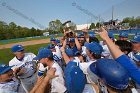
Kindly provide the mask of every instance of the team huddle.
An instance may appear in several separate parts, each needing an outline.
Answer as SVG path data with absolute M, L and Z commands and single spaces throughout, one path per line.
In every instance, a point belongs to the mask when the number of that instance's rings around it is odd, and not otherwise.
M 0 67 L 0 93 L 140 93 L 140 35 L 138 32 L 134 37 L 134 38 L 129 40 L 128 33 L 121 32 L 117 41 L 112 32 L 106 31 L 102 26 L 97 34 L 101 37 L 102 41 L 99 41 L 95 34 L 88 34 L 86 30 L 79 34 L 72 32 L 64 31 L 64 36 L 60 40 L 55 38 L 50 38 L 50 43 L 45 47 L 40 48 L 37 55 L 30 53 L 26 53 L 24 47 L 21 45 L 15 45 L 11 47 L 11 50 L 15 56 L 14 58 L 9 61 L 9 65 L 1 64 Z

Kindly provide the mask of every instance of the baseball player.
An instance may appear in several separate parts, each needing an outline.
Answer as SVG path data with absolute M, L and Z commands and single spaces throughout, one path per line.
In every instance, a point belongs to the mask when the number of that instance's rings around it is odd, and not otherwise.
M 124 40 L 128 41 L 128 33 L 124 32 L 123 32 L 119 34 L 119 40 Z
M 133 48 L 132 49 L 132 53 L 131 51 L 128 55 L 140 68 L 140 35 L 136 35 L 138 36 L 134 36 L 134 38 L 130 40 L 132 44 Z
M 12 52 L 16 55 L 15 56 L 9 63 L 9 66 L 13 66 L 14 74 L 17 75 L 18 78 L 22 86 L 26 93 L 30 91 L 33 87 L 36 82 L 37 78 L 36 73 L 35 75 L 36 71 L 36 66 L 34 62 L 32 62 L 33 58 L 37 56 L 32 53 L 26 53 L 25 54 L 24 49 L 22 45 L 15 45 L 11 48 Z
M 59 75 L 59 76 L 52 79 L 50 83 L 51 83 L 51 93 L 64 93 L 66 90 L 64 83 L 63 73 L 62 69 L 58 64 L 58 63 L 53 60 L 53 55 L 52 51 L 46 48 L 40 48 L 40 51 L 39 49 L 37 57 L 39 61 L 39 62 L 43 64 L 43 66 L 41 68 L 44 66 L 45 68 L 46 66 L 48 71 L 50 67 L 55 68 L 56 68 L 56 70 L 55 75 Z M 40 68 L 38 69 L 42 71 L 44 71 L 40 69 Z
M 13 67 L 3 64 L 1 64 L 0 67 L 0 93 L 17 93 L 18 91 L 18 86 L 19 86 L 18 82 L 14 81 L 13 79 L 14 75 L 13 74 L 13 70 L 11 68 Z
M 62 57 L 58 55 L 62 55 L 61 54 L 60 52 L 60 54 L 56 51 L 58 50 L 59 51 L 61 50 L 58 48 L 56 48 L 56 46 L 52 44 L 48 44 L 47 48 L 51 50 L 53 54 L 53 59 L 62 67 L 63 66 Z

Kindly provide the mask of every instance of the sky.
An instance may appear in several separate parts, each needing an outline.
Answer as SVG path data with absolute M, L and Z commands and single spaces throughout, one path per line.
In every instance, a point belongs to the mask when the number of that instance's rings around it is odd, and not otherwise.
M 7 23 L 14 22 L 18 25 L 27 27 L 31 28 L 32 27 L 42 29 L 47 28 L 50 21 L 58 19 L 63 23 L 64 22 L 70 20 L 77 24 L 84 24 L 95 23 L 99 21 L 99 17 L 105 21 L 107 21 L 111 19 L 112 17 L 112 6 L 114 6 L 114 19 L 118 19 L 121 20 L 126 17 L 130 17 L 134 16 L 135 17 L 140 16 L 140 0 L 0 0 L 0 21 L 3 21 Z

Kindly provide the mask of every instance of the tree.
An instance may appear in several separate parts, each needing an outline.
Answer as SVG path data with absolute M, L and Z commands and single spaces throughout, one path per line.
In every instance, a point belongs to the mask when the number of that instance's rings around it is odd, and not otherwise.
M 60 20 L 57 20 L 49 22 L 49 29 L 48 27 L 49 31 L 53 31 L 50 33 L 59 33 L 62 27 L 62 24 Z
M 94 25 L 96 24 L 92 23 L 91 24 L 89 28 L 89 30 L 91 30 L 97 27 Z
M 10 23 L 9 24 L 9 28 L 13 30 L 16 29 L 17 25 L 13 22 L 12 22 Z
M 8 39 L 17 38 L 22 38 L 32 36 L 38 36 L 43 35 L 43 31 L 39 30 L 40 29 L 37 30 L 34 28 L 33 27 L 30 29 L 26 27 L 17 26 L 14 22 L 9 23 L 9 25 L 6 25 L 8 24 L 2 21 L 0 21 L 0 40 Z
M 96 24 L 97 29 L 98 28 L 102 25 L 98 22 Z
M 8 27 L 7 23 L 6 23 L 2 21 L 0 21 L 0 29 L 4 29 L 4 28 Z

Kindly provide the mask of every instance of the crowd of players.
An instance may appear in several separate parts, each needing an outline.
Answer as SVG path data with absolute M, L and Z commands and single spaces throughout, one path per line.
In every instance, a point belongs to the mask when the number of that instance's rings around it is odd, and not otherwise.
M 102 41 L 99 41 L 95 34 L 88 34 L 85 29 L 81 34 L 73 33 L 74 34 L 71 38 L 67 34 L 69 33 L 64 32 L 64 36 L 60 39 L 50 38 L 50 43 L 48 46 L 40 48 L 38 52 L 37 56 L 32 53 L 26 53 L 22 45 L 14 45 L 11 49 L 15 57 L 9 61 L 9 65 L 1 64 L 0 67 L 0 93 L 139 93 L 140 91 L 140 35 L 138 32 L 133 39 L 129 40 L 128 33 L 123 32 L 119 34 L 118 40 L 116 40 L 112 32 L 108 32 L 101 26 L 100 32 L 96 33 L 101 37 Z M 82 76 L 84 74 L 86 78 L 86 84 L 83 83 Z M 75 62 L 80 69 L 71 69 L 75 64 Z M 72 77 L 67 74 L 71 73 Z

